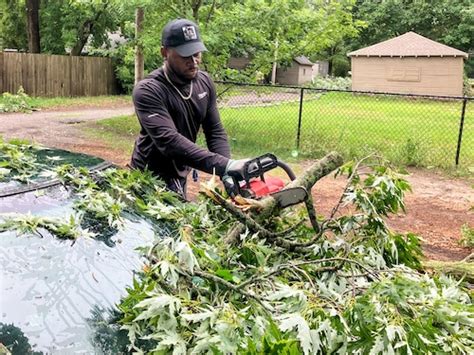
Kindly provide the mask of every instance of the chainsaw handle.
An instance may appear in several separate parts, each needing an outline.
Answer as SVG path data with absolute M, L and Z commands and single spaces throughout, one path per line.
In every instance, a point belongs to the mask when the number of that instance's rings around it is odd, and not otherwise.
M 255 177 L 259 177 L 263 179 L 263 175 L 264 173 L 277 167 L 278 165 L 278 161 L 275 155 L 271 154 L 272 153 L 268 153 L 253 159 L 246 162 L 243 169 L 243 177 L 246 182 L 249 183 L 250 179 Z
M 249 184 L 250 179 L 256 177 L 260 177 L 264 182 L 264 173 L 278 167 L 282 168 L 287 174 L 290 179 L 294 180 L 296 177 L 292 170 L 286 163 L 279 161 L 277 157 L 274 154 L 268 153 L 254 159 L 248 161 L 244 164 L 243 173 L 243 177 L 245 181 Z
M 292 170 L 286 163 L 280 161 L 279 160 L 277 165 L 285 171 L 290 179 L 292 181 L 296 179 L 296 176 Z

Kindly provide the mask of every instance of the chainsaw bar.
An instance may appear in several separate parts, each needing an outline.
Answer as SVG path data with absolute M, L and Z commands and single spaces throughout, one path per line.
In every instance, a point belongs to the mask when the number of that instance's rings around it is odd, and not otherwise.
M 305 188 L 301 187 L 295 187 L 286 189 L 270 194 L 271 197 L 275 198 L 279 207 L 284 208 L 298 204 L 303 202 L 308 198 L 308 193 Z

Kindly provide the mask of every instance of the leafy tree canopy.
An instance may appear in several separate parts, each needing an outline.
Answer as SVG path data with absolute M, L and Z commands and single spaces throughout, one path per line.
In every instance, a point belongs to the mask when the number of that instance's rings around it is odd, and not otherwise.
M 362 25 L 362 21 L 353 21 L 351 11 L 354 1 L 350 0 L 341 1 L 261 0 L 226 1 L 224 0 L 187 2 L 183 0 L 165 1 L 148 2 L 143 1 L 136 4 L 145 8 L 144 30 L 139 40 L 143 46 L 145 54 L 145 71 L 151 71 L 161 64 L 161 56 L 159 52 L 161 45 L 161 29 L 169 20 L 180 17 L 194 19 L 200 26 L 203 38 L 209 51 L 205 54 L 204 61 L 205 69 L 220 78 L 226 78 L 226 63 L 232 55 L 249 57 L 253 61 L 248 73 L 249 77 L 268 74 L 275 59 L 282 65 L 288 64 L 294 56 L 301 55 L 309 56 L 348 36 L 356 36 L 358 28 Z M 115 53 L 120 60 L 119 77 L 130 87 L 133 82 L 133 58 L 135 46 L 133 20 L 128 10 L 128 17 L 122 24 L 122 34 L 130 40 Z
M 2 48 L 10 48 L 27 49 L 26 17 L 24 10 L 24 1 L 12 0 L 0 0 L 0 14 L 2 15 L 0 19 L 0 42 Z

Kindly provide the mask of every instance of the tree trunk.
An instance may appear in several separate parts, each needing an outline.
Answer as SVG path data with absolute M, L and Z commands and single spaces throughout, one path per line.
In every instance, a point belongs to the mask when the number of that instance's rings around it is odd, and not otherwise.
M 93 19 L 89 19 L 85 21 L 78 31 L 78 38 L 75 44 L 70 53 L 71 56 L 79 56 L 87 42 L 91 34 L 95 24 L 99 19 L 102 15 L 108 6 L 108 2 L 104 2 L 102 9 L 99 9 Z
M 31 53 L 40 53 L 40 40 L 39 17 L 39 12 L 40 0 L 26 0 L 27 27 L 28 41 L 28 51 Z
M 143 30 L 144 13 L 144 9 L 141 7 L 136 8 L 135 21 L 135 38 L 136 42 L 135 53 L 135 79 L 134 83 L 136 84 L 143 79 L 144 73 L 144 61 L 143 48 L 141 42 L 141 34 Z
M 81 27 L 78 32 L 78 39 L 75 44 L 70 53 L 71 56 L 78 56 L 81 54 L 82 50 L 86 44 L 92 30 L 93 23 L 90 21 L 86 21 Z
M 194 0 L 191 5 L 193 14 L 193 18 L 196 23 L 198 24 L 199 22 L 199 11 L 202 4 L 202 0 Z
M 302 174 L 286 185 L 284 189 L 288 189 L 296 187 L 304 187 L 311 197 L 311 190 L 313 186 L 318 180 L 327 175 L 343 164 L 343 159 L 337 152 L 330 152 L 323 158 L 315 162 Z M 276 211 L 277 201 L 272 196 L 268 196 L 260 200 L 260 209 L 258 212 L 258 219 L 266 219 Z
M 429 271 L 431 270 L 435 272 L 449 275 L 457 279 L 465 281 L 470 283 L 474 283 L 474 263 L 470 262 L 468 256 L 467 260 L 459 261 L 446 261 L 428 260 L 423 263 L 424 268 Z

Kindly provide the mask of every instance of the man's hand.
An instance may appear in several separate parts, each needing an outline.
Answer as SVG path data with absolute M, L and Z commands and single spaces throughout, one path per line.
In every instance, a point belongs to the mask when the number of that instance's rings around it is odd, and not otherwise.
M 230 159 L 227 164 L 224 174 L 221 179 L 227 192 L 229 196 L 233 198 L 237 195 L 239 190 L 236 184 L 244 179 L 244 169 L 245 163 L 249 161 L 249 159 L 245 159 L 235 160 Z
M 246 163 L 250 160 L 248 159 L 242 159 L 236 160 L 230 159 L 227 164 L 224 174 L 225 177 L 227 175 L 235 177 L 236 179 L 240 181 L 244 179 L 244 169 L 245 163 Z

